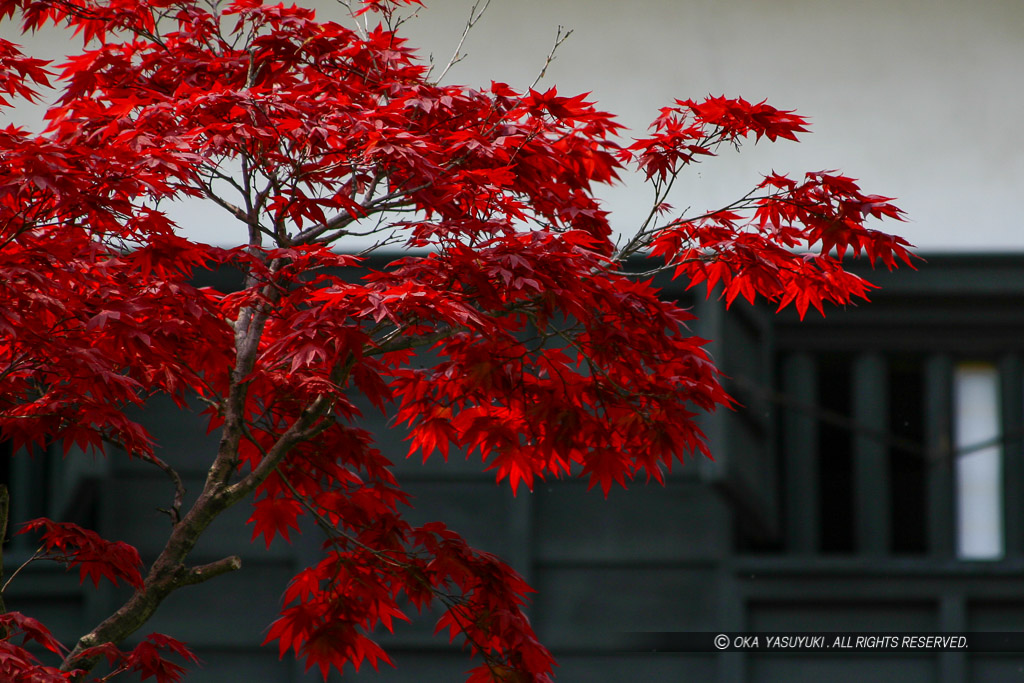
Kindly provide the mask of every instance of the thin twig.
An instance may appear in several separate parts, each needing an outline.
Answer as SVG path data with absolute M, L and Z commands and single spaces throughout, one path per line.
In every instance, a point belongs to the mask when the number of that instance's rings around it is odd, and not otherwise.
M 5 593 L 9 585 L 24 568 L 33 561 L 44 558 L 43 549 L 41 546 L 34 554 L 13 572 L 0 589 L 0 594 Z
M 352 18 L 357 32 L 362 40 L 366 40 L 368 35 L 368 26 L 366 23 L 366 18 L 364 13 L 363 18 L 363 23 L 360 23 L 357 11 L 353 7 L 350 0 L 337 0 L 338 3 L 346 8 L 349 14 Z
M 441 82 L 452 66 L 462 60 L 466 55 L 460 53 L 465 40 L 469 33 L 487 10 L 491 0 L 484 0 L 483 6 L 478 13 L 477 9 L 480 4 L 480 0 L 477 0 L 471 7 L 468 19 L 461 36 L 450 59 L 435 82 L 435 84 Z
M 145 457 L 145 460 L 153 464 L 163 471 L 173 482 L 175 489 L 175 494 L 173 499 L 171 508 L 167 509 L 161 508 L 157 509 L 169 515 L 173 525 L 177 525 L 181 520 L 180 512 L 186 491 L 179 473 L 172 467 L 156 455 L 150 454 Z
M 6 485 L 0 483 L 0 580 L 2 580 L 3 574 L 3 544 L 6 540 L 8 523 L 10 498 L 8 489 Z M 0 592 L 0 614 L 6 614 L 7 610 L 3 599 L 2 592 Z M 5 635 L 7 634 L 0 630 L 0 635 Z
M 556 37 L 553 45 L 546 58 L 543 66 L 530 87 L 532 90 L 544 77 L 549 67 L 554 60 L 558 49 L 573 33 L 573 28 L 566 31 L 563 26 L 559 25 L 557 29 Z

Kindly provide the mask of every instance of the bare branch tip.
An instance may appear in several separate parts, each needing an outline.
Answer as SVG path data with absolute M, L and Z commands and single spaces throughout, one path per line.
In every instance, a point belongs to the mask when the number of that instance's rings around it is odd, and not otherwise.
M 241 569 L 242 565 L 242 561 L 240 557 L 236 555 L 232 555 L 210 563 L 193 567 L 189 569 L 185 579 L 185 585 L 192 585 L 201 583 L 227 573 Z

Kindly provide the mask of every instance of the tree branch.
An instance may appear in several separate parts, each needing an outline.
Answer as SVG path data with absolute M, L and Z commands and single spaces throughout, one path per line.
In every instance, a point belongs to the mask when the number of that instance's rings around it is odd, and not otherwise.
M 193 585 L 201 583 L 226 573 L 239 570 L 242 566 L 242 561 L 240 557 L 232 555 L 210 563 L 193 567 L 189 569 L 183 581 L 183 585 Z
M 460 54 L 461 49 L 468 35 L 486 11 L 489 5 L 491 0 L 485 0 L 482 8 L 477 13 L 477 9 L 480 3 L 479 0 L 471 6 L 468 19 L 461 36 L 450 59 L 434 83 L 440 83 L 453 65 L 461 61 L 466 55 Z
M 563 32 L 565 28 L 559 24 L 554 43 L 546 58 L 544 63 L 540 71 L 531 85 L 529 89 L 533 89 L 545 76 L 548 68 L 553 62 L 555 58 L 557 49 L 572 35 L 573 29 Z
M 181 521 L 180 511 L 183 501 L 186 492 L 181 478 L 177 471 L 163 460 L 154 454 L 150 454 L 145 457 L 145 460 L 153 464 L 163 471 L 172 481 L 175 487 L 175 493 L 171 508 L 167 509 L 160 509 L 160 511 L 165 512 L 170 516 L 173 525 L 177 524 Z

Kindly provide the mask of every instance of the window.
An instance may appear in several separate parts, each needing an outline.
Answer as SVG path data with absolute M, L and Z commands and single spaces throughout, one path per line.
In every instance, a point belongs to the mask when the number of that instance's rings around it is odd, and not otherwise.
M 978 363 L 961 363 L 955 367 L 953 380 L 954 402 L 954 433 L 956 452 L 955 462 L 956 552 L 958 558 L 968 560 L 999 560 L 1004 554 L 1002 462 L 1002 448 L 997 438 L 1000 434 L 999 377 L 994 365 Z

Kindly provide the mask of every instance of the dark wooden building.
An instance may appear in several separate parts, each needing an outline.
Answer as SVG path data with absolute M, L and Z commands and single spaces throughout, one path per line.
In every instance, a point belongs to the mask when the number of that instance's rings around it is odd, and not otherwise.
M 1024 680 L 1024 653 L 813 653 L 661 652 L 629 647 L 638 632 L 1003 632 L 1024 630 L 1024 264 L 1020 256 L 932 256 L 916 271 L 868 273 L 881 287 L 866 304 L 798 321 L 793 313 L 699 301 L 700 334 L 715 340 L 710 348 L 744 409 L 714 414 L 706 422 L 716 461 L 689 463 L 673 472 L 666 487 L 638 484 L 604 498 L 580 481 L 554 481 L 514 497 L 474 462 L 398 463 L 399 476 L 416 498 L 415 521 L 444 520 L 479 546 L 503 556 L 539 590 L 530 611 L 535 627 L 559 660 L 558 681 L 844 681 L 891 680 L 945 683 Z M 319 552 L 316 533 L 272 545 L 250 544 L 246 504 L 215 523 L 195 553 L 197 563 L 237 552 L 244 558 L 243 570 L 174 595 L 148 627 L 187 640 L 205 660 L 190 682 L 317 680 L 291 660 L 279 661 L 274 647 L 258 648 L 289 577 Z M 168 518 L 155 511 L 169 496 L 160 471 L 116 457 L 102 460 L 40 452 L 35 458 L 4 458 L 4 475 L 12 485 L 16 521 L 44 514 L 81 522 L 111 538 L 132 542 L 147 557 L 156 554 Z M 68 639 L 110 612 L 120 598 L 117 588 L 81 586 L 60 568 L 37 562 L 21 573 L 7 591 L 8 604 L 52 624 Z M 433 633 L 432 617 L 426 615 L 383 640 L 398 666 L 351 676 L 367 682 L 460 681 L 472 662 Z M 153 405 L 144 417 L 194 490 L 198 490 L 210 441 L 199 422 L 169 406 Z M 5 554 L 8 573 L 32 552 L 23 537 L 16 537 Z M 401 432 L 382 430 L 384 447 L 403 448 Z

